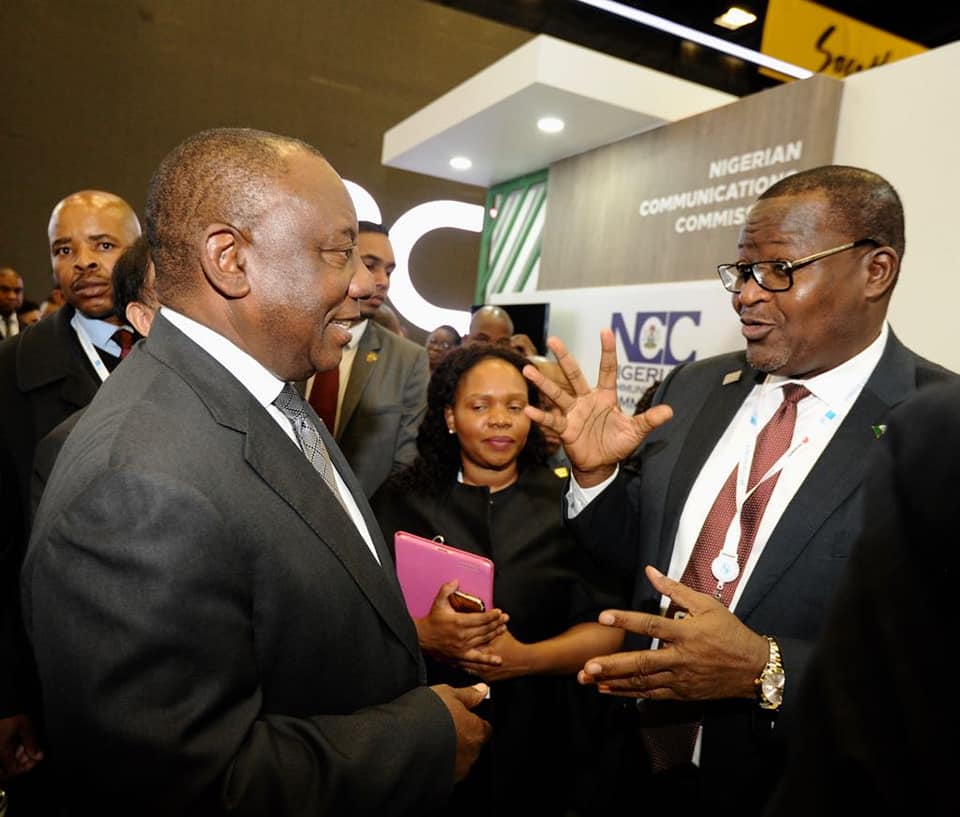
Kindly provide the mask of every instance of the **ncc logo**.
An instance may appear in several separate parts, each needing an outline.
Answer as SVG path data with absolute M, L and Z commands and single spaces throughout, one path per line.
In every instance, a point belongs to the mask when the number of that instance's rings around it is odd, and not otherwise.
M 681 311 L 677 312 L 661 311 L 657 312 L 638 312 L 633 314 L 633 326 L 629 327 L 627 321 L 632 315 L 616 312 L 612 314 L 611 327 L 631 363 L 655 364 L 673 366 L 694 360 L 696 356 L 695 345 L 696 329 L 701 323 L 701 311 Z

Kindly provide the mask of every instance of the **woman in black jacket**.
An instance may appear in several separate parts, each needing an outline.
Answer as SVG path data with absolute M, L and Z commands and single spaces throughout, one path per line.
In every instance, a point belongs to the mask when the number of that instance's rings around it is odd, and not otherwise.
M 577 546 L 562 524 L 564 481 L 544 465 L 543 436 L 522 410 L 529 403 L 537 405 L 537 391 L 520 373 L 527 361 L 508 348 L 476 345 L 453 350 L 437 368 L 429 384 L 427 412 L 418 436 L 418 460 L 379 489 L 371 502 L 388 543 L 398 529 L 429 538 L 441 535 L 446 544 L 488 557 L 495 562 L 494 611 L 460 614 L 449 604 L 455 582 L 440 586 L 431 611 L 416 623 L 432 683 L 469 684 L 479 677 L 491 684 L 491 695 L 480 714 L 491 721 L 494 734 L 470 776 L 456 791 L 457 813 L 513 813 L 524 807 L 537 814 L 562 814 L 571 809 L 577 784 L 590 785 L 589 771 L 600 754 L 600 714 L 605 705 L 593 691 L 579 687 L 573 677 L 588 658 L 617 651 L 623 632 L 596 623 L 599 610 L 623 605 L 621 582 L 603 574 Z

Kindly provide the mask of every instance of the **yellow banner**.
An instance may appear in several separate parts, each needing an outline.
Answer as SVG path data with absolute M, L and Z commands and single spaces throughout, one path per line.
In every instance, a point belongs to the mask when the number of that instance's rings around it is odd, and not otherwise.
M 769 0 L 766 13 L 761 48 L 762 53 L 835 78 L 843 78 L 853 73 L 889 63 L 926 51 L 925 47 L 807 0 Z M 783 78 L 780 74 L 760 69 L 766 74 Z

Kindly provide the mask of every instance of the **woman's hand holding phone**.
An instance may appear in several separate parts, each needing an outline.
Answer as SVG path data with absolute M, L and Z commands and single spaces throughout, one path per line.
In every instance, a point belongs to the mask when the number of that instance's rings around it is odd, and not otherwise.
M 459 583 L 456 579 L 441 585 L 428 615 L 415 620 L 419 641 L 422 649 L 434 658 L 451 662 L 467 661 L 496 666 L 501 660 L 499 656 L 486 654 L 477 649 L 505 631 L 509 617 L 499 609 L 480 612 L 458 612 L 454 604 L 474 608 L 479 600 L 469 594 L 460 594 L 454 599 Z

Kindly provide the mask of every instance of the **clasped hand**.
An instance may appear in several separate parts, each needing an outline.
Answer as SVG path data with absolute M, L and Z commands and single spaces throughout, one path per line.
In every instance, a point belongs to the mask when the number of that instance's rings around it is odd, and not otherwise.
M 666 577 L 652 566 L 647 566 L 646 574 L 654 588 L 689 612 L 683 619 L 669 619 L 660 615 L 614 610 L 605 611 L 598 616 L 600 623 L 661 640 L 660 648 L 613 654 L 589 659 L 577 676 L 581 684 L 595 684 L 600 692 L 637 698 L 667 700 L 706 700 L 755 696 L 754 680 L 767 662 L 769 644 L 765 638 L 749 629 L 718 600 Z

